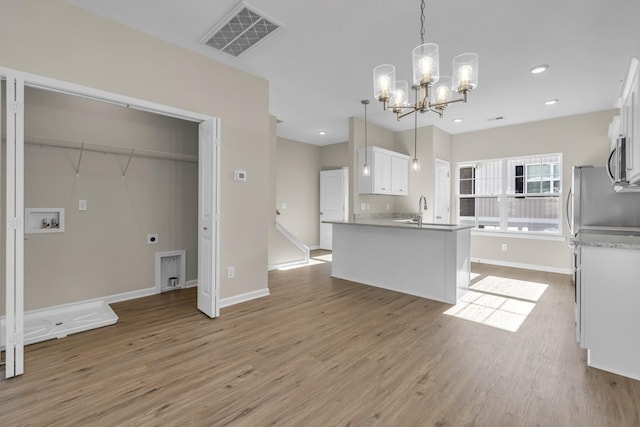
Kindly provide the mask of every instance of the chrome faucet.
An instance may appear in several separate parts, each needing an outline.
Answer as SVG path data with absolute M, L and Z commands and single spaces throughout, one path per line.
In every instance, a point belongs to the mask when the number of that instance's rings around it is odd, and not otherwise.
M 419 225 L 423 224 L 422 223 L 422 216 L 423 210 L 427 210 L 428 209 L 427 204 L 427 200 L 425 196 L 421 195 L 419 199 L 418 206 L 418 213 L 416 218 Z

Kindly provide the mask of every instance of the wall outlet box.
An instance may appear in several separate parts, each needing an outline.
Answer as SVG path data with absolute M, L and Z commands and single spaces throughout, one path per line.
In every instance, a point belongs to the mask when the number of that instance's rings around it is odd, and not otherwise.
M 235 278 L 235 267 L 233 266 L 229 266 L 227 269 L 227 277 L 228 279 L 232 279 Z
M 152 245 L 157 244 L 158 240 L 158 234 L 148 234 L 147 237 L 147 243 L 148 245 Z
M 238 182 L 242 182 L 246 181 L 247 176 L 246 171 L 240 170 L 235 170 L 234 173 L 234 180 Z

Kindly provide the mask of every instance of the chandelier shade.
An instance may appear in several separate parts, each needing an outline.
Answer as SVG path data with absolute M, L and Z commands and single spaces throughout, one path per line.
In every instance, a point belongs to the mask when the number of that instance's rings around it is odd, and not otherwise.
M 433 84 L 439 80 L 439 48 L 438 44 L 432 43 L 426 43 L 420 45 L 413 49 L 412 53 L 413 61 L 413 84 L 418 86 L 428 84 Z
M 388 101 L 392 95 L 396 90 L 396 79 L 395 66 L 388 64 L 383 64 L 374 68 L 373 72 L 374 86 L 374 94 L 375 98 L 381 101 Z
M 453 60 L 453 68 L 454 72 L 453 77 L 453 88 L 459 93 L 470 90 L 475 89 L 478 83 L 478 55 L 474 53 L 467 53 L 456 56 Z
M 431 94 L 432 98 L 430 103 L 436 105 L 441 104 L 445 104 L 451 101 L 453 92 L 452 89 L 452 78 L 448 76 L 442 76 L 438 82 L 434 85 Z
M 395 90 L 392 94 L 390 101 L 390 105 L 394 108 L 405 108 L 410 106 L 410 96 L 408 82 L 400 80 L 396 82 Z

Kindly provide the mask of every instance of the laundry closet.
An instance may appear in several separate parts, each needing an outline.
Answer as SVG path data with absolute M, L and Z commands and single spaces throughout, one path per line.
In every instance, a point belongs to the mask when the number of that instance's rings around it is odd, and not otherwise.
M 38 88 L 24 87 L 24 283 L 25 343 L 30 343 L 28 314 L 52 307 L 59 311 L 80 302 L 101 299 L 126 299 L 185 287 L 196 283 L 198 255 L 198 123 L 130 108 L 126 106 Z M 4 305 L 4 292 L 0 292 L 0 304 Z M 5 254 L 3 233 L 2 258 Z M 3 202 L 5 185 L 2 180 Z

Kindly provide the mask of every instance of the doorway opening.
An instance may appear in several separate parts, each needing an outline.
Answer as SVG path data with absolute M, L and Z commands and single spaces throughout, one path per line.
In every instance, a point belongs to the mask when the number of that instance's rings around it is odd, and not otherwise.
M 2 311 L 6 319 L 2 332 L 7 339 L 5 377 L 23 374 L 25 244 L 35 242 L 35 235 L 25 234 L 24 223 L 25 194 L 32 194 L 31 179 L 33 175 L 45 182 L 38 167 L 27 171 L 29 180 L 24 180 L 25 142 L 29 142 L 24 127 L 30 129 L 30 113 L 25 107 L 25 93 L 36 91 L 90 101 L 101 105 L 115 104 L 125 111 L 192 123 L 195 127 L 195 169 L 190 174 L 196 189 L 190 201 L 195 215 L 186 221 L 194 227 L 194 266 L 198 290 L 197 308 L 210 317 L 218 317 L 219 279 L 219 223 L 218 219 L 219 193 L 219 119 L 146 101 L 7 69 L 0 68 L 5 98 L 2 109 L 3 155 L 0 159 L 7 168 L 7 175 L 2 184 L 3 276 L 8 277 L 2 297 L 6 306 Z M 101 269 L 114 268 L 121 276 L 136 275 L 135 269 L 125 265 L 127 249 L 114 239 L 105 241 L 116 254 L 115 262 L 103 263 L 99 253 L 102 248 L 92 240 L 93 234 L 107 229 L 107 235 L 117 236 L 120 218 L 129 217 L 135 225 L 144 224 L 147 218 L 167 216 L 171 206 L 149 206 L 139 210 L 123 209 L 99 180 L 116 167 L 123 183 L 120 197 L 129 197 L 141 205 L 148 201 L 143 189 L 171 184 L 171 177 L 163 181 L 157 178 L 162 174 L 148 164 L 149 157 L 162 158 L 155 147 L 135 146 L 119 152 L 98 149 L 84 138 L 79 138 L 79 147 L 52 148 L 43 140 L 35 150 L 58 150 L 58 163 L 72 169 L 76 177 L 67 182 L 66 194 L 54 194 L 64 179 L 53 173 L 49 185 L 39 187 L 41 203 L 66 209 L 64 233 L 38 235 L 44 243 L 43 260 L 53 259 L 62 245 L 61 240 L 83 224 L 85 232 L 77 236 L 78 246 L 90 255 L 84 261 L 87 265 L 75 264 L 75 268 L 93 268 L 98 276 Z M 152 282 L 139 284 L 132 292 L 119 292 L 117 275 L 110 278 L 116 283 L 104 293 L 78 292 L 77 299 L 84 301 L 104 297 L 111 302 L 143 295 L 156 287 Z M 93 203 L 80 195 L 86 182 L 93 180 Z M 38 132 L 45 135 L 55 133 L 60 123 L 53 119 Z M 145 174 L 134 189 L 129 184 L 135 174 Z M 188 173 L 170 165 L 174 178 Z M 108 213 L 106 219 L 91 217 L 92 212 Z M 114 118 L 96 116 L 94 124 Z M 54 264 L 53 274 L 64 264 Z M 106 144 L 110 149 L 124 144 Z M 88 128 L 92 123 L 81 123 Z M 155 156 L 144 156 L 153 151 Z M 151 278 L 155 269 L 151 266 Z

